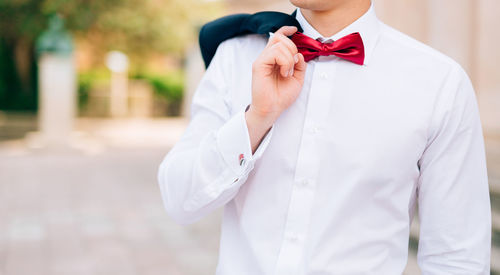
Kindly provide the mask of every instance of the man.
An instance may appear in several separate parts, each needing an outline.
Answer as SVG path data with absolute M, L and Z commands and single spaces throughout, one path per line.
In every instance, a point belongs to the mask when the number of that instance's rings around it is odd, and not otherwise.
M 490 209 L 483 139 L 475 95 L 468 76 L 457 63 L 440 53 L 398 32 L 379 21 L 369 0 L 291 0 L 297 8 L 296 18 L 307 37 L 326 43 L 341 40 L 351 34 L 360 33 L 364 54 L 360 65 L 335 55 L 320 55 L 305 63 L 304 54 L 289 37 L 297 31 L 296 27 L 283 26 L 268 39 L 263 35 L 251 34 L 226 40 L 218 48 L 193 98 L 191 121 L 183 137 L 166 156 L 159 169 L 159 182 L 166 211 L 181 224 L 191 223 L 223 205 L 224 211 L 217 274 L 383 274 L 401 274 L 406 266 L 410 225 L 418 204 L 420 225 L 418 262 L 423 274 L 489 274 L 490 244 Z

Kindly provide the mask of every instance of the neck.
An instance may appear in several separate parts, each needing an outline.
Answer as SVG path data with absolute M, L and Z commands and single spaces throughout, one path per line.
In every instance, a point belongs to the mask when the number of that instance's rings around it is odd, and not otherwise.
M 335 6 L 334 6 L 329 9 L 323 10 L 301 9 L 302 14 L 312 27 L 313 27 L 324 37 L 329 37 L 335 34 L 355 21 L 365 13 L 370 8 L 371 0 L 351 0 L 349 1 L 343 1 Z

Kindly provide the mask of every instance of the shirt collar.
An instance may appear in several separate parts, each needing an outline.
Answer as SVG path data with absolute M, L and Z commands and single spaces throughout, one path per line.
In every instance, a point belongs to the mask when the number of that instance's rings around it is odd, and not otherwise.
M 313 27 L 309 23 L 302 14 L 300 8 L 297 9 L 296 18 L 303 29 L 303 34 L 304 34 L 316 40 L 322 41 L 326 41 L 330 39 L 334 41 L 344 36 L 354 32 L 359 32 L 363 41 L 365 53 L 364 65 L 367 65 L 370 59 L 380 31 L 380 22 L 375 13 L 373 2 L 372 0 L 370 7 L 361 17 L 335 34 L 329 37 L 325 38 Z

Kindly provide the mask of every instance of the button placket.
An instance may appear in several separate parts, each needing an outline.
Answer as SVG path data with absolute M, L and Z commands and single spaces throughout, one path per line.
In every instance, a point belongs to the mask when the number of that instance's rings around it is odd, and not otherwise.
M 330 84 L 321 79 L 321 72 L 332 71 L 331 64 L 329 67 L 326 63 L 318 62 L 315 66 L 313 74 L 313 81 L 311 85 L 305 119 L 303 127 L 304 134 L 301 139 L 294 178 L 295 178 L 295 183 L 292 187 L 285 224 L 283 240 L 277 262 L 275 274 L 281 274 L 285 275 L 296 274 L 299 269 L 306 245 L 303 241 L 307 236 L 310 223 L 311 210 L 314 203 L 315 193 L 315 182 L 320 164 L 320 155 L 321 150 L 316 135 L 321 132 L 320 126 L 326 114 L 331 95 L 324 92 L 329 90 Z

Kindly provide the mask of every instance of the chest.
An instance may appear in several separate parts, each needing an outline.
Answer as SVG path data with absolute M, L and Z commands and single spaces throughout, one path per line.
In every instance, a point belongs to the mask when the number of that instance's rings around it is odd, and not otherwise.
M 278 119 L 275 124 L 275 134 L 267 155 L 276 159 L 277 163 L 282 163 L 294 169 L 301 158 L 312 163 L 307 167 L 321 167 L 325 165 L 343 166 L 347 169 L 359 169 L 370 174 L 393 174 L 395 167 L 401 167 L 400 171 L 413 171 L 427 143 L 427 132 L 434 101 L 429 83 L 412 77 L 396 70 L 378 70 L 345 62 L 309 62 L 303 88 L 298 98 Z M 249 103 L 251 99 L 251 89 L 248 84 L 247 96 L 243 96 Z

